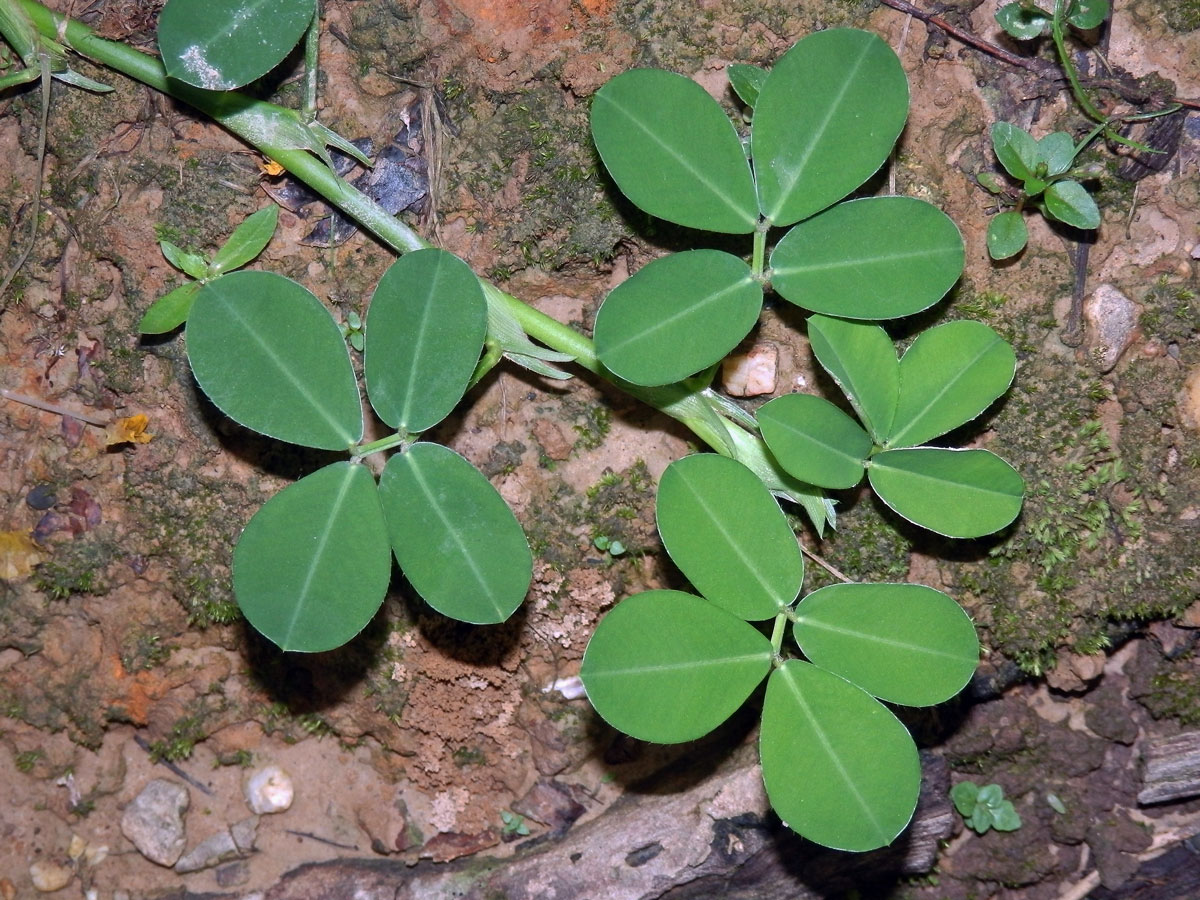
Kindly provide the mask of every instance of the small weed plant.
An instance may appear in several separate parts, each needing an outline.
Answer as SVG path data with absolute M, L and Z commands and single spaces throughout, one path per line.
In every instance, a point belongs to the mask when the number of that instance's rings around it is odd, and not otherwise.
M 994 18 L 1007 34 L 1020 41 L 1032 41 L 1050 35 L 1059 61 L 1080 110 L 1096 124 L 1078 143 L 1067 132 L 1055 132 L 1038 139 L 1014 124 L 999 121 L 992 126 L 990 136 L 996 158 L 1018 187 L 1009 187 L 990 173 L 979 173 L 980 185 L 996 196 L 1002 209 L 989 223 L 986 247 L 994 260 L 1008 259 L 1023 251 L 1029 237 L 1022 212 L 1029 207 L 1039 210 L 1046 218 L 1087 232 L 1100 227 L 1100 211 L 1081 182 L 1097 175 L 1097 168 L 1076 165 L 1079 156 L 1099 137 L 1147 153 L 1161 152 L 1124 137 L 1119 130 L 1123 124 L 1174 113 L 1180 105 L 1144 113 L 1113 115 L 1103 113 L 1084 88 L 1066 42 L 1069 31 L 1088 32 L 1101 26 L 1110 13 L 1108 0 L 1054 0 L 1052 9 L 1047 11 L 1030 0 L 1021 0 L 1001 6 Z
M 951 798 L 957 811 L 962 815 L 967 826 L 977 833 L 981 835 L 992 829 L 1004 832 L 1015 831 L 1021 827 L 1022 821 L 1011 801 L 1004 797 L 1003 789 L 998 784 L 989 784 L 982 787 L 972 781 L 964 781 L 955 785 L 951 791 Z
M 238 270 L 265 246 L 276 223 L 268 210 L 251 217 L 211 259 L 164 245 L 169 260 L 195 280 L 154 305 L 142 325 L 153 333 L 186 323 L 187 353 L 199 387 L 231 420 L 277 440 L 346 455 L 283 489 L 252 516 L 234 550 L 233 588 L 248 622 L 284 650 L 320 652 L 351 641 L 378 611 L 388 590 L 393 556 L 414 590 L 436 611 L 467 623 L 499 623 L 516 611 L 530 585 L 532 559 L 522 528 L 494 487 L 469 461 L 427 438 L 489 370 L 504 359 L 548 377 L 566 378 L 562 363 L 580 365 L 687 425 L 711 450 L 674 461 L 660 479 L 655 511 L 663 544 L 694 589 L 645 591 L 621 601 L 600 623 L 586 651 L 580 675 L 595 709 L 612 725 L 646 741 L 683 742 L 705 735 L 742 706 L 765 680 L 759 748 L 767 793 L 783 821 L 809 839 L 859 852 L 889 844 L 911 819 L 921 780 L 916 745 L 889 705 L 926 706 L 950 699 L 967 683 L 978 661 L 979 645 L 971 619 L 949 595 L 917 584 L 838 584 L 805 594 L 802 551 L 778 501 L 799 505 L 818 535 L 837 524 L 829 492 L 855 488 L 863 479 L 898 516 L 946 537 L 978 538 L 1006 527 L 1020 512 L 1025 484 L 1008 464 L 988 450 L 948 448 L 944 436 L 980 415 L 1009 388 L 1016 362 L 1012 348 L 985 324 L 959 320 L 928 328 L 901 353 L 879 321 L 909 317 L 936 305 L 961 275 L 964 252 L 958 229 L 938 208 L 909 196 L 851 196 L 885 164 L 908 116 L 908 84 L 898 58 L 880 38 L 859 30 L 835 29 L 806 36 L 767 70 L 738 65 L 729 74 L 745 108 L 736 124 L 696 82 L 670 72 L 639 68 L 614 77 L 593 98 L 591 134 L 617 188 L 644 212 L 687 229 L 720 234 L 744 255 L 701 247 L 654 259 L 609 293 L 597 315 L 591 340 L 478 278 L 465 261 L 427 243 L 332 172 L 324 146 L 347 144 L 315 121 L 311 102 L 300 113 L 232 92 L 275 66 L 316 23 L 312 0 L 170 0 L 160 18 L 161 63 L 22 0 L 0 0 L 43 34 L 193 104 L 296 175 L 401 255 L 376 286 L 364 319 L 345 330 L 307 287 L 268 271 Z M 777 397 L 752 415 L 709 387 L 718 364 L 755 326 L 768 291 L 804 310 L 812 353 L 845 395 L 852 414 L 825 398 L 801 393 Z M 362 342 L 365 396 L 389 434 L 370 441 L 348 342 L 354 332 Z M 363 460 L 389 453 L 378 479 Z

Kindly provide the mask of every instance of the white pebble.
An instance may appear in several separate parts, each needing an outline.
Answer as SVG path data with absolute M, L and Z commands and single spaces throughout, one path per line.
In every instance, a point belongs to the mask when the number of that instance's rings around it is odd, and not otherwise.
M 280 766 L 271 765 L 259 770 L 252 775 L 246 783 L 244 793 L 247 804 L 255 814 L 267 814 L 285 811 L 291 806 L 294 794 L 292 779 Z
M 32 882 L 36 890 L 47 893 L 58 891 L 67 886 L 74 876 L 74 868 L 52 860 L 39 860 L 31 864 L 29 871 Z
M 578 675 L 558 679 L 543 689 L 543 693 L 557 692 L 568 700 L 574 700 L 585 696 L 585 690 L 582 682 Z
M 766 395 L 774 392 L 778 352 L 777 346 L 768 342 L 762 342 L 741 353 L 736 353 L 723 360 L 721 369 L 723 388 L 728 395 L 738 397 L 750 397 Z

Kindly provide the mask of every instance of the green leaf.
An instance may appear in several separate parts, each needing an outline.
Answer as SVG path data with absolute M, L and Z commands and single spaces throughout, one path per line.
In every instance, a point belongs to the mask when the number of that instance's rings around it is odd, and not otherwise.
M 1101 221 L 1100 213 L 1093 199 L 1084 187 L 1078 182 L 1070 180 L 1062 180 L 1052 184 L 1045 190 L 1044 199 L 1045 212 L 1051 217 L 1079 229 L 1090 230 L 1098 228 Z
M 991 193 L 999 195 L 1004 192 L 1004 188 L 1000 182 L 992 172 L 982 171 L 976 175 L 978 183 Z
M 169 76 L 192 86 L 211 91 L 227 91 L 246 85 L 267 73 L 286 57 L 314 20 L 315 0 L 169 0 L 161 11 L 158 24 L 158 41 L 163 63 Z
M 463 457 L 439 444 L 419 443 L 390 458 L 381 479 L 380 490 L 392 548 L 404 574 L 414 588 L 431 607 L 449 617 L 472 624 L 493 624 L 505 621 L 519 607 L 529 589 L 533 561 L 524 533 L 510 509 L 489 481 Z
M 808 319 L 808 334 L 814 355 L 847 396 L 862 421 L 877 443 L 882 443 L 892 428 L 898 399 L 899 383 L 899 365 L 894 345 L 884 330 L 880 326 L 815 315 Z
M 1109 5 L 1107 0 L 1071 0 L 1067 14 L 1067 21 L 1073 26 L 1082 30 L 1088 30 L 1098 27 L 1107 18 L 1109 11 Z
M 171 265 L 182 271 L 190 277 L 199 280 L 206 279 L 210 275 L 208 263 L 201 255 L 183 250 L 171 242 L 163 240 L 160 244 L 161 252 Z
M 238 271 L 214 280 L 201 288 L 188 315 L 187 346 L 193 372 L 201 388 L 224 413 L 242 425 L 280 440 L 320 449 L 345 450 L 362 438 L 363 422 L 359 391 L 346 345 L 332 316 L 316 297 L 298 283 L 266 271 Z
M 964 264 L 964 244 L 955 224 L 933 205 L 911 197 L 878 197 L 848 201 L 792 228 L 778 243 L 771 254 L 771 285 L 788 301 L 815 312 L 855 319 L 888 319 L 910 315 L 934 305 L 958 280 Z
M 611 372 L 637 385 L 654 386 L 676 382 L 716 363 L 736 347 L 757 321 L 764 294 L 746 262 L 718 250 L 691 250 L 655 259 L 611 291 L 597 314 L 594 329 L 595 352 Z
M 1012 123 L 1000 121 L 993 124 L 990 131 L 995 154 L 1002 165 L 1013 177 L 1023 182 L 1033 180 L 1039 159 L 1038 143 L 1030 134 Z
M 368 395 L 379 417 L 391 427 L 409 433 L 420 433 L 441 421 L 463 397 L 480 356 L 487 331 L 487 303 L 479 280 L 464 261 L 441 249 L 422 249 L 404 255 L 388 268 L 374 292 L 364 328 L 366 350 L 364 364 Z
M 1022 825 L 1022 821 L 1019 815 L 1015 810 L 1011 801 L 1005 800 L 995 808 L 990 810 L 993 819 L 992 825 L 997 831 L 1010 832 L 1019 829 Z
M 757 66 L 744 64 L 730 64 L 727 69 L 727 74 L 732 88 L 745 105 L 752 110 L 756 104 L 759 92 L 768 74 L 767 70 Z
M 1004 800 L 1003 789 L 997 784 L 991 783 L 980 788 L 977 795 L 977 805 L 982 805 L 991 809 L 998 807 Z
M 697 596 L 676 591 L 658 590 L 636 594 L 621 602 L 600 621 L 586 649 L 580 672 L 588 697 L 602 718 L 616 728 L 639 739 L 661 743 L 676 743 L 697 739 L 719 725 L 741 706 L 770 669 L 772 656 L 771 642 L 753 627 Z
M 887 450 L 873 457 L 868 473 L 872 486 L 881 499 L 900 516 L 936 533 L 955 538 L 975 538 L 1000 530 L 1015 519 L 1021 508 L 1024 486 L 1021 476 L 1003 460 L 986 450 L 955 450 L 935 448 Z
M 972 676 L 979 661 L 979 644 L 973 624 L 961 607 L 946 594 L 919 584 L 834 584 L 811 593 L 798 604 L 792 633 L 809 661 L 844 678 L 882 700 L 909 706 L 929 706 L 948 700 L 962 690 Z
M 772 672 L 767 685 L 760 736 L 762 770 L 768 798 L 785 824 L 812 841 L 832 848 L 851 851 L 868 851 L 887 845 L 908 825 L 917 802 L 921 775 L 916 746 L 900 721 L 876 699 L 838 676 L 805 662 L 791 659 Z
M 210 276 L 220 275 L 245 265 L 258 256 L 271 240 L 277 225 L 279 207 L 273 204 L 250 215 L 236 228 L 230 237 L 214 256 L 209 267 Z
M 992 810 L 987 805 L 979 804 L 972 815 L 968 824 L 973 830 L 980 834 L 986 833 L 994 824 Z
M 1049 32 L 1052 15 L 1038 8 L 1025 8 L 1021 2 L 1012 2 L 1003 7 L 995 14 L 995 19 L 1008 34 L 1020 40 L 1031 40 Z
M 674 461 L 660 478 L 656 510 L 658 531 L 671 558 L 698 591 L 711 602 L 744 620 L 760 620 L 773 616 L 796 600 L 803 580 L 803 559 L 795 536 L 779 506 L 761 481 L 744 464 L 717 454 L 697 454 Z
M 780 58 L 763 84 L 755 108 L 751 142 L 761 213 L 774 225 L 783 227 L 811 216 L 849 194 L 883 165 L 906 122 L 909 98 L 907 79 L 896 55 L 882 39 L 872 33 L 853 29 L 831 29 L 810 34 Z
M 1000 260 L 1011 258 L 1025 248 L 1028 239 L 1026 226 L 1020 212 L 1013 210 L 999 213 L 990 220 L 987 232 L 987 244 L 991 259 Z
M 1063 132 L 1054 132 L 1045 136 L 1038 141 L 1038 156 L 1039 162 L 1045 165 L 1045 174 L 1049 177 L 1057 176 L 1067 171 L 1071 166 L 1075 157 L 1075 146 L 1070 134 Z
M 340 461 L 314 472 L 272 497 L 253 516 L 240 537 L 233 556 L 233 585 L 237 601 L 250 624 L 285 651 L 322 652 L 343 645 L 367 625 L 384 600 L 392 572 L 386 529 L 374 478 L 364 466 Z
M 613 78 L 595 94 L 591 111 L 592 136 L 606 168 L 623 193 L 638 207 L 650 214 L 687 227 L 725 233 L 748 234 L 755 230 L 758 217 L 753 177 L 738 134 L 718 103 L 698 84 L 681 75 L 656 69 L 633 69 Z
M 195 298 L 202 285 L 200 281 L 190 281 L 174 289 L 155 302 L 144 314 L 139 323 L 139 332 L 145 334 L 157 334 L 171 331 L 183 324 L 186 320 Z
M 766 444 L 779 463 L 788 473 L 801 480 L 823 488 L 840 489 L 854 487 L 863 477 L 865 461 L 872 449 L 872 438 L 852 419 L 840 409 L 823 398 L 807 394 L 790 394 L 773 399 L 759 409 L 757 417 Z
M 951 787 L 950 796 L 957 810 L 964 818 L 972 816 L 976 807 L 979 790 L 979 786 L 973 782 L 963 781 Z
M 1016 359 L 1012 347 L 987 325 L 975 321 L 961 320 L 939 325 L 920 334 L 900 360 L 899 399 L 892 431 L 884 445 L 889 448 L 914 446 L 939 436 L 977 417 L 1009 388 L 1015 372 Z

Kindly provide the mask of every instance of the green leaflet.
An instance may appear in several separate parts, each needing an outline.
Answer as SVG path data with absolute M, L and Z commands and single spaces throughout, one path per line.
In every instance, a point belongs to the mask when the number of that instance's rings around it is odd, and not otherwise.
M 249 428 L 280 440 L 320 449 L 345 450 L 362 438 L 363 421 L 358 389 L 348 350 L 333 318 L 316 297 L 298 283 L 269 272 L 237 271 L 202 286 L 192 305 L 186 332 L 189 358 L 198 383 L 211 400 L 230 418 Z
M 158 26 L 158 41 L 164 66 L 170 77 L 204 90 L 227 91 L 249 84 L 275 67 L 296 45 L 314 18 L 315 0 L 170 0 L 161 11 Z
M 798 479 L 823 488 L 838 489 L 853 487 L 862 479 L 866 460 L 872 449 L 872 439 L 854 420 L 824 398 L 806 394 L 789 394 L 771 400 L 759 409 L 757 416 L 763 437 L 772 453 L 786 471 Z
M 626 196 L 644 211 L 680 225 L 722 233 L 750 234 L 757 225 L 757 204 L 752 174 L 739 137 L 720 106 L 698 84 L 678 74 L 654 69 L 632 69 L 613 78 L 594 95 L 591 112 L 592 136 L 606 168 Z
M 639 739 L 666 744 L 697 739 L 715 728 L 738 709 L 771 668 L 772 644 L 751 626 L 693 594 L 658 589 L 634 595 L 619 603 L 597 626 L 585 653 L 580 673 L 592 705 L 609 724 Z
M 277 224 L 279 207 L 273 204 L 252 214 L 239 224 L 230 237 L 213 257 L 208 267 L 210 276 L 217 276 L 238 268 L 252 261 L 267 246 L 274 234 Z
M 1001 260 L 1010 258 L 1023 250 L 1028 240 L 1028 232 L 1021 213 L 1014 210 L 998 213 L 990 220 L 986 237 L 987 246 L 992 259 Z
M 441 421 L 463 397 L 478 361 L 487 332 L 487 304 L 478 279 L 466 263 L 442 249 L 422 249 L 403 256 L 391 265 L 375 289 L 365 324 L 365 375 L 370 402 L 381 419 L 392 427 L 407 433 L 420 433 Z
M 866 852 L 889 844 L 911 820 L 920 787 L 920 766 L 916 746 L 902 723 L 876 699 L 838 676 L 805 662 L 791 659 L 772 672 L 767 685 L 759 743 L 764 782 L 770 802 L 785 824 L 813 841 L 837 849 Z
M 944 213 L 924 201 L 906 197 L 875 197 L 844 202 L 794 227 L 778 242 L 771 255 L 771 285 L 788 301 L 815 312 L 854 319 L 886 319 L 907 316 L 927 308 L 943 297 L 961 275 L 964 259 L 964 244 L 956 226 Z
M 962 608 L 943 592 L 918 584 L 836 584 L 811 593 L 797 605 L 793 636 L 810 662 L 840 676 L 882 700 L 912 706 L 929 706 L 952 698 L 969 682 L 979 660 L 979 644 L 973 624 Z
M 891 447 L 908 447 L 927 442 L 975 418 L 1008 389 L 1015 372 L 1016 357 L 1012 347 L 988 326 L 978 322 L 965 320 L 945 323 L 921 333 L 900 360 L 899 396 L 894 428 L 884 445 Z
M 452 618 L 475 624 L 494 624 L 505 621 L 520 605 L 528 590 L 532 573 L 532 558 L 525 536 L 513 513 L 488 480 L 463 457 L 438 444 L 419 443 L 389 459 L 379 485 L 391 545 L 400 566 L 412 586 L 431 607 Z
M 733 89 L 744 104 L 752 110 L 756 104 L 759 92 L 768 74 L 767 70 L 757 66 L 744 64 L 732 64 L 727 67 L 727 75 Z
M 998 159 L 1009 174 L 1021 181 L 1028 181 L 1034 179 L 1039 159 L 1038 143 L 1030 134 L 1017 126 L 1007 122 L 997 122 L 992 125 L 990 132 L 994 150 Z
M 894 346 L 885 331 L 880 326 L 815 315 L 808 319 L 809 338 L 816 358 L 847 396 L 876 442 L 881 444 L 892 430 L 899 394 L 899 364 Z
M 888 450 L 873 457 L 868 472 L 872 487 L 883 501 L 902 517 L 932 531 L 953 538 L 976 538 L 1000 530 L 1013 521 L 1020 511 L 1024 489 L 1023 479 L 1008 463 L 986 450 L 954 450 L 935 448 Z
M 744 620 L 760 620 L 776 614 L 795 600 L 803 580 L 803 559 L 794 535 L 777 503 L 754 473 L 736 460 L 713 454 L 697 454 L 674 461 L 664 472 L 660 480 L 656 511 L 658 528 L 667 552 L 696 589 L 711 602 Z
M 1093 199 L 1079 182 L 1068 180 L 1062 180 L 1049 185 L 1044 192 L 1044 209 L 1049 216 L 1074 227 L 1084 230 L 1091 230 L 1099 227 L 1101 220 L 1100 212 Z
M 197 281 L 191 281 L 177 287 L 156 301 L 144 314 L 138 325 L 139 332 L 143 334 L 159 334 L 174 330 L 186 321 L 196 295 L 203 285 Z
M 249 521 L 238 542 L 233 557 L 233 584 L 237 601 L 250 624 L 285 651 L 319 652 L 333 649 L 353 639 L 368 623 L 382 604 L 392 572 L 386 530 L 375 480 L 365 466 L 339 461 L 299 480 L 268 500 Z
M 843 198 L 870 177 L 885 162 L 908 117 L 908 88 L 906 76 L 895 53 L 876 35 L 855 29 L 831 29 L 806 36 L 777 61 L 762 86 L 756 103 L 751 141 L 761 214 L 775 226 L 784 226 L 805 219 Z
M 655 259 L 611 291 L 596 316 L 594 335 L 597 356 L 612 373 L 637 385 L 658 386 L 682 380 L 714 364 L 734 349 L 756 323 L 763 301 L 762 287 L 752 277 L 749 265 L 728 253 L 712 250 L 693 250 Z

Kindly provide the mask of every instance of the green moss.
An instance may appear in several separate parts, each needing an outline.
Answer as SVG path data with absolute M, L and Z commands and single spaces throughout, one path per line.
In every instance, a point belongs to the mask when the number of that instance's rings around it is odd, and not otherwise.
M 128 673 L 152 669 L 166 662 L 175 648 L 162 642 L 161 636 L 153 632 L 138 628 L 126 635 L 122 641 L 120 657 L 124 668 Z
M 1200 28 L 1200 0 L 1160 0 L 1161 14 L 1168 27 L 1177 32 L 1188 32 Z
M 15 765 L 19 772 L 26 773 L 31 772 L 40 760 L 44 758 L 44 752 L 39 749 L 24 751 L 16 754 L 14 761 Z
M 109 589 L 103 577 L 105 567 L 112 561 L 116 551 L 112 543 L 98 536 L 89 536 L 71 542 L 55 545 L 51 559 L 37 566 L 33 582 L 36 588 L 57 601 L 79 594 L 105 594 Z
M 482 766 L 487 764 L 487 759 L 485 754 L 481 748 L 462 746 L 455 749 L 452 753 L 452 760 L 457 767 L 462 768 L 473 766 Z
M 576 421 L 571 427 L 580 437 L 574 446 L 578 449 L 589 450 L 595 450 L 602 445 L 611 428 L 611 421 L 612 411 L 608 406 L 599 403 L 588 405 L 578 405 L 576 413 Z
M 1149 691 L 1138 698 L 1156 719 L 1173 718 L 1186 728 L 1200 724 L 1200 669 L 1194 656 L 1190 656 L 1164 663 L 1160 670 L 1151 680 Z
M 208 710 L 198 709 L 193 712 L 180 718 L 173 724 L 167 737 L 150 743 L 150 756 L 153 761 L 177 762 L 189 758 L 196 743 L 208 736 L 205 722 Z

